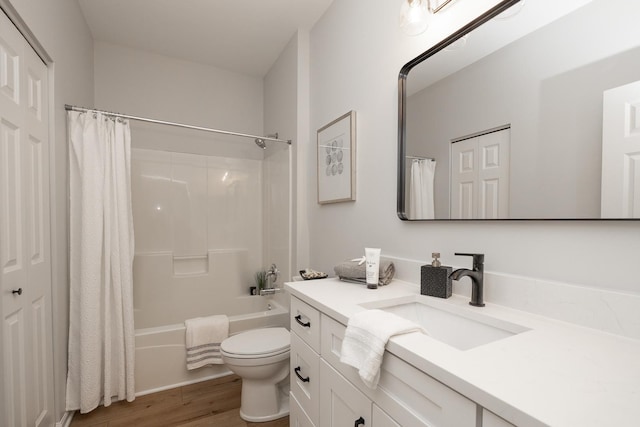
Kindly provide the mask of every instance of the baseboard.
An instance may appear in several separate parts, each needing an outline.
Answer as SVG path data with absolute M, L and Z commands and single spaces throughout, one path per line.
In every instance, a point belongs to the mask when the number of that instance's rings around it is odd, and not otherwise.
M 66 411 L 61 419 L 56 423 L 56 427 L 69 427 L 73 418 L 75 411 Z
M 191 380 L 159 387 L 138 392 L 134 395 L 137 397 L 159 392 L 175 388 L 197 383 L 214 379 L 219 378 L 233 374 L 229 369 L 220 373 Z

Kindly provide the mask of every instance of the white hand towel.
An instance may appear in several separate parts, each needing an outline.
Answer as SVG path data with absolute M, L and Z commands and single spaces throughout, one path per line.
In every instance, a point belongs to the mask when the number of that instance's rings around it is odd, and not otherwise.
M 210 364 L 221 364 L 223 363 L 220 351 L 220 345 L 222 341 L 228 337 L 229 329 L 229 321 L 227 315 L 215 315 L 211 316 L 185 320 L 186 334 L 187 369 L 192 370 Z
M 419 332 L 426 333 L 423 328 L 412 322 L 404 319 L 394 314 L 379 310 L 367 310 L 354 315 L 349 319 L 342 344 L 340 361 L 356 368 L 365 385 L 373 389 L 377 388 L 380 372 L 380 368 L 387 341 L 391 336 L 413 332 Z

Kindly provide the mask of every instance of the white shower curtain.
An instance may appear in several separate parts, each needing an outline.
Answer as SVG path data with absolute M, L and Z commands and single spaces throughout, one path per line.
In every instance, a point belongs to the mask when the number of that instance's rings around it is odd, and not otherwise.
M 98 113 L 83 113 L 71 111 L 68 115 L 70 185 L 70 303 L 69 348 L 66 405 L 67 410 L 79 410 L 83 413 L 93 410 L 103 401 L 105 406 L 109 406 L 113 400 L 134 400 L 134 343 L 132 265 L 134 253 L 133 221 L 131 204 L 130 165 L 130 131 L 128 122 Z
M 429 159 L 412 159 L 411 172 L 409 184 L 409 219 L 435 219 L 434 204 L 434 180 L 436 164 L 435 160 Z

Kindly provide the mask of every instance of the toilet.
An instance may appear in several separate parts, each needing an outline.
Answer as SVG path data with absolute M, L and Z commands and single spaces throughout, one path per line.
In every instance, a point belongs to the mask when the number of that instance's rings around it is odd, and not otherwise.
M 288 382 L 283 382 L 288 378 L 289 372 L 290 344 L 290 334 L 287 329 L 279 327 L 250 330 L 234 335 L 224 340 L 220 347 L 223 361 L 230 370 L 242 378 L 240 417 L 246 421 L 253 422 L 264 422 L 283 417 L 289 414 L 288 386 Z

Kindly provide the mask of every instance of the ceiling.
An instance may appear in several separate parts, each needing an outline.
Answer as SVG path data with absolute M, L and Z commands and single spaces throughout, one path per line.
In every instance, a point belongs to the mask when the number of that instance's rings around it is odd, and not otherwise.
M 94 39 L 144 50 L 168 56 L 210 65 L 247 75 L 264 76 L 298 29 L 310 29 L 334 0 L 78 0 Z

